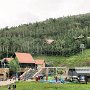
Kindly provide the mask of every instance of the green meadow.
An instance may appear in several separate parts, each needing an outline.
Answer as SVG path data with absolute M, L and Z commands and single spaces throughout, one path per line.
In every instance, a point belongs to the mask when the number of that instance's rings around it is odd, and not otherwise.
M 63 84 L 57 83 L 59 84 L 53 83 L 47 83 L 33 82 L 25 81 L 21 81 L 16 83 L 17 87 L 16 90 L 90 90 L 90 83 L 86 84 L 79 84 L 77 83 L 78 84 L 71 83 L 73 84 Z M 0 86 L 0 90 L 7 90 L 7 86 L 2 86 L 1 88 Z
M 52 66 L 64 66 L 73 67 L 80 66 L 78 67 L 83 66 L 90 66 L 90 49 L 86 49 L 86 51 L 85 49 L 83 53 L 84 54 L 80 53 L 76 55 L 73 55 L 68 57 L 54 56 L 36 56 L 33 58 L 38 59 L 44 59 L 46 63 Z

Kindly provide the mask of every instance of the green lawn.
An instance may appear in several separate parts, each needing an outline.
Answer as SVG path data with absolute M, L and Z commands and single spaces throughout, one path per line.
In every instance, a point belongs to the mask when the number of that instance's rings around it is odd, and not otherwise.
M 86 84 L 88 85 L 84 84 L 55 84 L 57 83 L 54 84 L 50 83 L 46 83 L 34 82 L 30 82 L 26 81 L 28 82 L 25 81 L 23 82 L 18 82 L 16 83 L 17 87 L 17 89 L 15 90 L 90 90 L 90 83 Z M 7 86 L 3 86 L 5 87 L 0 87 L 0 90 L 7 90 Z
M 67 66 L 71 67 L 82 66 L 90 66 L 90 49 L 86 49 L 88 50 L 84 50 L 83 54 L 80 54 L 82 53 L 68 57 L 54 56 L 35 56 L 34 59 L 44 59 L 46 62 L 47 63 L 51 64 L 49 65 L 58 66 Z

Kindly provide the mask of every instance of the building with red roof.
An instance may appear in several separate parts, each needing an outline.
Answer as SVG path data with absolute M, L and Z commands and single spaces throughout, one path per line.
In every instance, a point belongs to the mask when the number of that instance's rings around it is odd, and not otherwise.
M 3 61 L 4 63 L 8 63 L 9 62 L 15 58 L 17 58 L 17 59 L 19 63 L 21 68 L 27 68 L 25 67 L 30 68 L 32 68 L 45 67 L 45 61 L 40 59 L 34 60 L 31 54 L 29 53 L 25 53 L 15 52 L 13 56 L 11 57 L 13 58 L 4 58 Z
M 31 54 L 29 53 L 22 53 L 16 52 L 13 56 L 13 58 L 17 58 L 21 68 L 27 68 L 25 67 L 30 68 L 34 68 L 35 66 L 35 62 Z
M 20 68 L 20 72 L 23 72 L 27 70 L 25 69 L 32 68 L 36 69 L 41 67 L 45 67 L 45 63 L 44 60 L 38 60 L 40 59 L 34 60 L 31 54 L 29 53 L 23 53 L 17 52 L 13 54 L 12 58 L 4 58 L 2 62 L 3 62 L 2 66 L 4 67 L 4 66 L 8 65 L 11 60 L 14 60 L 14 58 L 17 58 L 18 61 L 21 69 Z
M 20 52 L 17 52 L 12 55 L 12 58 L 5 58 L 1 61 L 1 67 L 0 68 L 8 68 L 8 70 L 9 70 L 9 62 L 11 62 L 12 60 L 16 60 L 17 58 L 18 61 L 20 66 L 20 75 L 22 74 L 31 68 L 33 69 L 40 69 L 40 67 L 45 67 L 45 63 L 44 60 L 39 60 L 39 59 L 35 60 L 33 59 L 32 55 L 30 53 L 20 53 Z M 12 71 L 9 71 L 9 73 L 10 75 L 13 75 L 13 72 Z M 1 71 L 0 74 L 2 74 L 2 77 L 4 77 L 3 74 Z M 6 75 L 6 74 L 5 74 Z M 7 77 L 7 76 L 6 77 Z
M 13 60 L 13 58 L 4 58 L 0 63 L 0 65 L 1 63 L 0 68 L 2 67 L 3 68 L 8 68 L 9 66 L 8 65 L 11 60 Z

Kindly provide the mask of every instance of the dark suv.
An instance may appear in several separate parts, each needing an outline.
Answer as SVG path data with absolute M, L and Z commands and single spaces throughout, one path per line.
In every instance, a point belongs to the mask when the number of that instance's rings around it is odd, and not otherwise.
M 87 76 L 84 75 L 80 75 L 79 78 L 79 82 L 82 83 L 86 83 L 87 85 Z

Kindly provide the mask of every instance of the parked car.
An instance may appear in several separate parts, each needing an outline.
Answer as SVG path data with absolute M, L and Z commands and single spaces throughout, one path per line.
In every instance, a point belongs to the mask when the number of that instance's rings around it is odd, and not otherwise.
M 71 76 L 70 75 L 69 80 L 74 82 L 78 82 L 78 76 Z
M 86 83 L 87 85 L 87 76 L 84 75 L 80 75 L 79 78 L 79 82 L 82 83 Z

